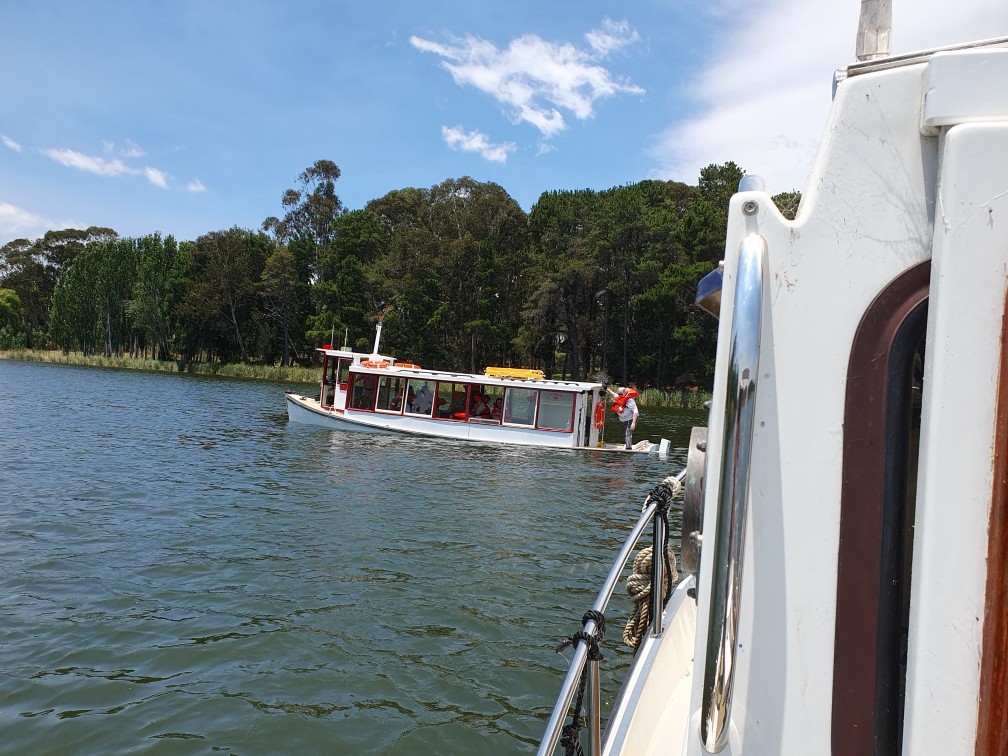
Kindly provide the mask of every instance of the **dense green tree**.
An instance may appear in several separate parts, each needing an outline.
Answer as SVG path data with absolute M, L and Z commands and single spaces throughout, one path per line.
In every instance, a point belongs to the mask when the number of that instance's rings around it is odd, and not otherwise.
M 257 334 L 259 323 L 255 312 L 256 290 L 266 260 L 273 248 L 273 242 L 264 234 L 233 228 L 227 231 L 212 232 L 198 238 L 193 247 L 186 276 L 188 284 L 185 299 L 179 304 L 178 315 L 191 337 L 186 344 L 184 359 L 194 359 L 203 348 L 222 361 L 245 360 L 249 357 L 247 345 L 250 338 Z
M 172 325 L 172 294 L 180 285 L 185 273 L 185 257 L 180 252 L 173 236 L 162 238 L 158 233 L 141 238 L 137 243 L 137 272 L 128 309 L 134 327 L 144 335 L 154 357 L 159 360 L 171 360 L 170 338 Z
M 293 333 L 299 319 L 300 303 L 304 301 L 302 290 L 307 288 L 299 278 L 294 256 L 286 245 L 278 245 L 266 259 L 259 288 L 266 317 L 278 327 L 282 343 L 281 365 L 293 365 L 293 355 L 297 353 L 297 344 Z
M 314 283 L 323 279 L 322 258 L 327 247 L 335 241 L 337 234 L 337 220 L 346 211 L 336 191 L 335 185 L 341 174 L 338 164 L 322 158 L 298 175 L 299 188 L 290 188 L 283 193 L 282 202 L 286 212 L 282 219 L 272 217 L 263 222 L 263 230 L 272 233 L 278 241 L 287 243 L 299 238 L 307 242 L 312 252 L 309 273 Z
M 22 303 L 27 346 L 33 347 L 43 346 L 48 331 L 49 311 L 54 288 L 61 272 L 82 251 L 91 244 L 116 238 L 116 233 L 111 229 L 99 227 L 90 227 L 84 230 L 68 229 L 47 231 L 41 238 L 35 240 L 19 239 L 10 242 L 0 249 L 0 284 L 15 291 Z
M 8 349 L 18 346 L 23 346 L 23 333 L 21 325 L 22 319 L 22 310 L 20 298 L 14 290 L 10 289 L 0 288 L 0 349 Z

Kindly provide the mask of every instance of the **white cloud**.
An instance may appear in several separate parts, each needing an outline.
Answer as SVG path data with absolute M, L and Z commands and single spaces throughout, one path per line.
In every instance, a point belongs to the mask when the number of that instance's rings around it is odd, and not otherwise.
M 53 228 L 55 224 L 49 219 L 8 203 L 0 202 L 0 237 L 12 239 L 17 238 L 34 238 L 41 235 L 47 230 Z
M 614 21 L 608 18 L 603 18 L 602 28 L 588 32 L 585 36 L 590 46 L 602 57 L 608 56 L 612 52 L 639 40 L 640 38 L 636 30 L 632 28 L 626 20 Z
M 143 169 L 144 176 L 145 175 L 151 183 L 162 188 L 167 188 L 167 175 L 162 171 L 148 166 Z
M 137 158 L 146 155 L 146 151 L 130 139 L 127 138 L 125 146 L 119 146 L 115 143 L 111 141 L 107 141 L 103 142 L 106 152 L 119 155 L 126 158 Z
M 581 120 L 593 116 L 596 102 L 620 94 L 643 94 L 644 90 L 628 80 L 614 76 L 598 62 L 599 56 L 637 40 L 636 32 L 625 22 L 615 22 L 605 19 L 602 29 L 587 35 L 594 53 L 580 49 L 569 43 L 548 42 L 535 35 L 525 35 L 511 41 L 506 49 L 499 49 L 491 42 L 471 36 L 444 44 L 414 36 L 409 39 L 414 48 L 440 56 L 444 67 L 459 86 L 471 86 L 490 95 L 508 108 L 516 121 L 530 123 L 548 138 L 566 129 L 565 112 Z
M 136 173 L 135 169 L 130 168 L 117 158 L 109 160 L 99 157 L 90 156 L 68 149 L 54 149 L 42 149 L 42 153 L 59 163 L 65 166 L 103 176 L 117 176 L 127 174 Z
M 118 157 L 109 159 L 97 156 L 88 155 L 69 149 L 50 148 L 41 150 L 42 154 L 63 165 L 68 167 L 102 176 L 114 177 L 126 175 L 145 176 L 150 183 L 161 188 L 168 188 L 168 174 L 161 170 L 150 166 L 138 168 L 127 165 Z M 106 148 L 112 147 L 111 143 L 106 143 Z
M 694 115 L 674 123 L 657 135 L 651 153 L 657 164 L 653 176 L 694 183 L 703 167 L 732 160 L 748 171 L 762 176 L 770 193 L 803 188 L 822 135 L 831 102 L 833 72 L 853 62 L 859 7 L 856 3 L 795 4 L 774 0 L 752 0 L 721 19 L 727 25 L 733 18 L 738 26 L 728 29 L 708 55 L 713 64 L 695 78 L 691 93 L 698 106 Z M 980 0 L 961 0 L 954 12 L 938 0 L 923 0 L 907 8 L 893 7 L 893 55 L 990 37 L 991 29 L 1004 29 L 1003 7 Z
M 450 127 L 442 126 L 442 135 L 447 145 L 453 149 L 477 153 L 487 161 L 505 163 L 508 153 L 516 150 L 516 145 L 512 142 L 497 144 L 492 144 L 486 135 L 477 131 L 467 132 L 460 126 Z
M 0 140 L 5 146 L 13 151 L 20 153 L 22 149 L 21 145 L 9 137 L 5 135 L 0 135 Z
M 186 184 L 186 190 L 194 193 L 205 192 L 206 188 L 199 179 L 195 179 Z

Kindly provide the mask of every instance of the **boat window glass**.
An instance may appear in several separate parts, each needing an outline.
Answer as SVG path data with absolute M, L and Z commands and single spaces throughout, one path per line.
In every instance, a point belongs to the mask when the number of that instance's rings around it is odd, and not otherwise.
M 338 381 L 342 389 L 346 389 L 348 378 L 350 361 L 346 359 L 338 359 L 337 375 Z
M 507 388 L 504 398 L 504 407 L 503 420 L 505 424 L 532 426 L 535 421 L 535 414 L 537 398 L 539 392 L 535 389 L 515 388 Z
M 459 382 L 439 381 L 437 386 L 436 411 L 436 416 L 443 419 L 466 420 L 467 389 L 468 384 Z
M 544 429 L 559 430 L 570 432 L 573 426 L 573 418 L 574 394 L 570 392 L 561 392 L 541 391 L 539 400 L 538 427 Z
M 485 385 L 483 396 L 485 402 L 490 411 L 488 420 L 494 423 L 498 423 L 502 420 L 503 414 L 504 387 L 495 385 Z
M 350 395 L 351 397 L 349 406 L 354 409 L 367 410 L 373 410 L 377 385 L 378 375 L 355 374 L 351 374 Z
M 376 407 L 378 411 L 399 413 L 402 409 L 406 382 L 406 378 L 395 375 L 381 375 L 378 381 L 378 397 Z
M 479 422 L 492 422 L 491 411 L 492 405 L 492 401 L 487 395 L 487 387 L 480 385 L 473 385 L 470 390 L 470 398 L 468 408 L 468 414 L 470 421 Z
M 436 390 L 436 381 L 412 379 L 408 381 L 405 413 L 430 417 Z

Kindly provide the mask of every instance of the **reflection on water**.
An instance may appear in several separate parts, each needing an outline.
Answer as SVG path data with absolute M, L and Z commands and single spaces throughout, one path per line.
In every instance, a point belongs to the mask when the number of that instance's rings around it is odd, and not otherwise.
M 690 426 L 704 422 L 703 414 L 644 410 L 635 438 L 671 438 L 675 452 L 669 461 L 652 456 L 531 450 L 393 436 L 358 435 L 287 423 L 280 385 L 0 362 L 0 640 L 0 741 L 9 752 L 191 750 L 424 754 L 529 751 L 537 744 L 567 666 L 552 647 L 578 627 L 647 493 L 663 477 L 682 468 Z M 609 687 L 629 654 L 610 641 Z

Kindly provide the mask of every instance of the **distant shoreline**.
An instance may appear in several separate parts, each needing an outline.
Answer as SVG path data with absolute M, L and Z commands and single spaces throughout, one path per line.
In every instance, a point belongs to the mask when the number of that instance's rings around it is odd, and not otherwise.
M 8 359 L 64 365 L 159 372 L 308 384 L 317 384 L 320 380 L 319 367 L 306 368 L 298 366 L 286 367 L 240 363 L 204 363 L 176 361 L 160 361 L 146 358 L 122 357 L 106 357 L 99 355 L 87 355 L 77 352 L 64 353 L 60 350 L 13 349 L 0 352 L 0 359 Z M 702 409 L 711 397 L 710 392 L 694 388 L 671 390 L 644 388 L 637 400 L 642 407 L 647 406 L 686 409 Z
M 13 349 L 0 352 L 0 359 L 8 359 L 64 365 L 136 370 L 148 372 L 160 372 L 298 383 L 317 383 L 319 379 L 319 368 L 287 367 L 238 363 L 204 363 L 176 361 L 163 361 L 125 356 L 121 357 L 106 357 L 99 355 L 87 355 L 77 352 L 64 353 L 60 350 L 45 350 Z

